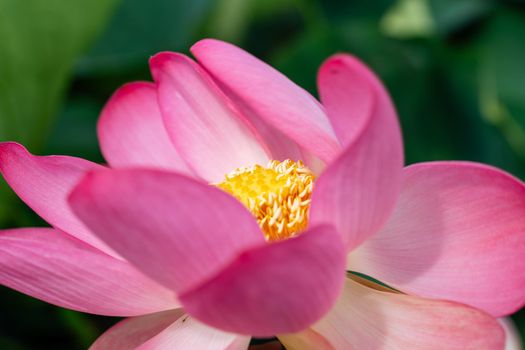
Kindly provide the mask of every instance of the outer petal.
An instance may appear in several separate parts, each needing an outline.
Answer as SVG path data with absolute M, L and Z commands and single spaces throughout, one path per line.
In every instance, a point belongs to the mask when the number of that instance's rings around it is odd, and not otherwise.
M 0 231 L 0 283 L 24 293 L 53 304 L 83 312 L 115 316 L 129 316 L 159 311 L 177 307 L 178 303 L 172 292 L 164 288 L 147 278 L 126 262 L 112 257 L 60 231 L 48 228 L 28 228 Z
M 156 336 L 137 348 L 137 350 L 157 350 L 161 349 L 180 350 L 192 349 L 207 350 L 247 350 L 250 341 L 250 337 L 227 333 L 209 327 L 199 322 L 188 316 L 183 316 L 174 323 Z
M 108 330 L 93 343 L 89 350 L 126 350 L 135 349 L 164 330 L 184 315 L 182 308 L 162 312 L 129 318 L 119 322 Z
M 312 224 L 327 223 L 333 224 L 343 236 L 348 250 L 352 249 L 380 228 L 393 210 L 400 188 L 403 159 L 402 139 L 395 111 L 388 95 L 376 77 L 363 65 L 351 56 L 345 55 L 338 55 L 331 58 L 322 66 L 319 77 L 320 91 L 327 112 L 336 127 L 341 141 L 346 147 L 342 154 L 326 168 L 315 184 L 310 215 Z
M 431 300 L 373 289 L 348 279 L 341 297 L 333 310 L 310 330 L 303 333 L 279 337 L 287 349 L 294 350 L 333 350 L 337 349 L 404 350 L 408 349 L 429 350 L 445 349 L 450 350 L 502 350 L 504 345 L 504 333 L 497 321 L 481 311 L 458 304 L 444 301 Z
M 331 125 L 318 102 L 304 90 L 296 85 L 270 66 L 264 63 L 250 54 L 231 44 L 212 39 L 206 39 L 198 42 L 191 48 L 191 52 L 198 60 L 213 76 L 233 94 L 239 98 L 267 123 L 278 129 L 301 146 L 327 162 L 335 157 L 340 148 Z
M 114 254 L 112 250 L 97 237 L 92 234 L 74 215 L 66 202 L 66 198 L 71 189 L 87 171 L 104 167 L 97 164 L 78 158 L 63 156 L 33 156 L 22 146 L 13 142 L 0 143 L 0 171 L 9 185 L 26 204 L 45 220 L 55 227 L 67 232 L 76 237 L 110 254 Z
M 220 190 L 184 176 L 173 173 L 145 169 L 123 170 L 104 170 L 90 173 L 83 179 L 72 193 L 70 203 L 81 219 L 108 244 L 129 261 L 150 276 L 179 293 L 191 288 L 214 275 L 226 266 L 241 252 L 248 248 L 265 244 L 264 237 L 252 215 L 233 197 Z
M 368 274 L 404 291 L 427 297 L 454 300 L 480 308 L 496 316 L 510 314 L 525 304 L 525 261 L 523 257 L 525 250 L 525 186 L 517 180 L 497 169 L 473 163 L 451 162 L 418 163 L 405 169 L 403 187 L 395 212 L 385 227 L 350 256 L 350 268 Z
M 160 107 L 168 133 L 177 149 L 193 170 L 209 181 L 215 182 L 223 179 L 224 175 L 239 167 L 257 164 L 266 164 L 269 158 L 265 146 L 260 143 L 254 130 L 244 117 L 235 109 L 232 103 L 216 85 L 203 69 L 186 56 L 174 53 L 165 52 L 155 55 L 150 62 L 152 73 L 158 85 L 158 92 Z
M 165 129 L 161 114 L 158 106 L 156 89 L 154 83 L 142 82 L 133 82 L 125 85 L 116 91 L 103 109 L 98 124 L 98 133 L 101 149 L 105 158 L 112 167 L 142 166 L 149 166 L 167 169 L 190 174 L 189 169 L 180 156 L 171 142 Z
M 320 226 L 304 233 L 297 237 L 244 252 L 233 263 L 214 278 L 199 287 L 179 296 L 185 309 L 189 314 L 212 326 L 228 331 L 244 334 L 252 334 L 256 336 L 270 336 L 280 333 L 294 332 L 304 329 L 324 315 L 332 306 L 340 292 L 344 278 L 344 266 L 345 254 L 340 237 L 330 226 Z

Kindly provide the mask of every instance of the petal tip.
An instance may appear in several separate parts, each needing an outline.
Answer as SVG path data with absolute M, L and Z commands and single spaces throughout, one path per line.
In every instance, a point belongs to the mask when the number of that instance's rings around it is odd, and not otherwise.
M 169 51 L 162 51 L 150 57 L 149 62 L 149 64 L 152 76 L 155 81 L 157 81 L 159 77 L 159 75 L 166 63 L 170 61 L 174 53 Z
M 119 87 L 111 96 L 104 106 L 100 114 L 97 124 L 97 128 L 100 133 L 100 125 L 106 122 L 111 117 L 110 112 L 111 108 L 118 104 L 118 101 L 130 94 L 132 94 L 138 90 L 144 89 L 148 89 L 155 90 L 155 84 L 151 82 L 145 81 L 135 81 L 126 83 Z
M 368 67 L 361 59 L 354 55 L 347 53 L 337 53 L 327 58 L 322 64 L 321 67 L 329 65 L 342 65 L 353 66 L 366 69 L 368 70 Z
M 11 157 L 15 156 L 19 156 L 23 154 L 24 156 L 31 155 L 30 153 L 23 145 L 13 141 L 9 141 L 5 142 L 0 142 L 0 173 L 4 173 L 5 169 L 5 165 L 9 162 Z
M 198 52 L 205 50 L 211 46 L 218 45 L 232 45 L 228 43 L 218 39 L 212 38 L 205 38 L 200 40 L 195 43 L 190 47 L 190 51 L 191 53 Z
M 161 72 L 165 71 L 168 65 L 176 63 L 183 64 L 190 64 L 194 62 L 191 59 L 185 55 L 180 53 L 168 51 L 164 51 L 156 54 L 152 56 L 149 60 L 149 64 L 152 75 L 155 81 L 159 80 Z
M 1 154 L 10 153 L 15 149 L 19 151 L 23 151 L 27 153 L 29 153 L 27 149 L 21 144 L 13 141 L 7 141 L 5 142 L 0 142 L 0 156 Z

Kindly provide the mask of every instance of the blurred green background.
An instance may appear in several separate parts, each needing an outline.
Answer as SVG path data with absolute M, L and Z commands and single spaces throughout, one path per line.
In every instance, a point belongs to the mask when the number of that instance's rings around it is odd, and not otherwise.
M 525 180 L 525 1 L 456 0 L 340 1 L 302 0 L 149 0 L 0 0 L 0 141 L 13 140 L 23 143 L 35 154 L 68 154 L 102 162 L 94 129 L 99 111 L 112 92 L 126 81 L 150 78 L 147 63 L 149 55 L 162 50 L 187 51 L 192 42 L 204 37 L 214 37 L 230 41 L 250 51 L 281 70 L 293 80 L 315 94 L 316 69 L 324 59 L 335 52 L 346 51 L 359 56 L 375 70 L 389 88 L 398 110 L 403 129 L 408 163 L 440 159 L 465 159 L 494 164 Z M 51 306 L 0 286 L 0 349 L 84 349 L 117 319 L 81 314 Z M 28 208 L 21 204 L 2 181 L 0 185 L 0 228 L 43 225 Z M 525 311 L 521 310 L 513 317 L 525 337 Z

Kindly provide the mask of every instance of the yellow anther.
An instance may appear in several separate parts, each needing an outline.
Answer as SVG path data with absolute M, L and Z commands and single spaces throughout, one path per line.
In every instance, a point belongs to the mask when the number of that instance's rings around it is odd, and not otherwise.
M 256 218 L 267 240 L 280 240 L 294 236 L 307 227 L 308 213 L 310 205 L 314 179 L 314 175 L 301 161 L 295 162 L 291 160 L 286 160 L 282 162 L 271 160 L 266 168 L 259 165 L 246 168 L 239 168 L 227 175 L 223 181 L 216 186 L 231 194 L 244 204 Z

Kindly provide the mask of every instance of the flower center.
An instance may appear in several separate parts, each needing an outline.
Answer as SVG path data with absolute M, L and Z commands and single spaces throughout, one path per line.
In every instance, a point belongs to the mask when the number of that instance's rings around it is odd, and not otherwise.
M 294 236 L 307 227 L 308 219 L 308 213 L 310 205 L 314 176 L 311 172 L 301 161 L 295 162 L 289 159 L 282 162 L 271 160 L 266 168 L 259 165 L 246 168 L 239 168 L 226 175 L 224 180 L 216 186 L 231 194 L 244 204 L 255 217 L 267 240 L 281 240 Z

